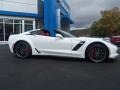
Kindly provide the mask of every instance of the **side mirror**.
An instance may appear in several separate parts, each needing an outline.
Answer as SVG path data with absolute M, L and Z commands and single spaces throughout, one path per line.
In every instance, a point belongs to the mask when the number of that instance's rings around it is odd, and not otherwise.
M 56 38 L 61 39 L 65 38 L 60 34 L 56 34 Z

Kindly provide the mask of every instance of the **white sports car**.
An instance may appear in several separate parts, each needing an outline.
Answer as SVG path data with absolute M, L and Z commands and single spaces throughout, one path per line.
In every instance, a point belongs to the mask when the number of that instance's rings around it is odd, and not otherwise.
M 14 54 L 19 58 L 23 58 L 21 59 L 27 58 L 33 55 L 43 55 L 57 56 L 70 57 L 79 58 L 88 59 L 92 61 L 93 62 L 101 62 L 110 58 L 113 59 L 115 59 L 118 55 L 117 51 L 118 49 L 116 46 L 110 43 L 105 41 L 102 39 L 97 38 L 79 37 L 75 37 L 72 35 L 68 33 L 61 30 L 57 31 L 56 32 L 56 37 L 51 37 L 49 33 L 50 32 L 48 32 L 44 30 L 34 30 L 23 33 L 14 35 L 11 35 L 9 38 L 9 45 L 10 51 Z

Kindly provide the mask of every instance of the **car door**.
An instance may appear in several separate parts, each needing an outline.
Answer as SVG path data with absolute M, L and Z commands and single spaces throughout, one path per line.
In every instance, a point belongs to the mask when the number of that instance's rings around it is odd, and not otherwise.
M 69 38 L 63 38 L 65 37 L 62 38 L 58 37 L 54 37 L 53 46 L 55 46 L 51 48 L 53 48 L 53 52 L 56 52 L 54 53 L 59 55 L 66 56 L 71 56 L 71 49 L 72 45 L 71 47 L 72 43 L 71 45 L 71 39 Z
M 53 37 L 41 35 L 34 35 L 34 39 L 33 37 L 34 41 L 33 39 L 34 45 L 35 45 L 37 50 L 40 50 L 38 51 L 44 54 L 54 55 L 63 56 L 67 56 L 71 55 L 71 47 L 72 43 L 71 45 L 71 39 L 69 38 L 63 38 L 65 37 L 61 38 L 57 37 Z

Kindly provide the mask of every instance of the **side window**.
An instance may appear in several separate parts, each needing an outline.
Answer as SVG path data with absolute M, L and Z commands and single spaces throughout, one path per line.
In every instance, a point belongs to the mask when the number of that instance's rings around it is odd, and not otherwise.
M 45 36 L 50 36 L 50 33 L 46 30 L 42 30 L 42 35 Z
M 42 31 L 40 30 L 36 31 L 33 31 L 29 33 L 33 35 L 35 34 L 36 35 L 42 35 Z
M 29 33 L 33 35 L 35 35 L 33 34 L 37 35 L 50 36 L 50 33 L 47 31 L 43 30 L 39 30 L 37 31 L 33 31 Z

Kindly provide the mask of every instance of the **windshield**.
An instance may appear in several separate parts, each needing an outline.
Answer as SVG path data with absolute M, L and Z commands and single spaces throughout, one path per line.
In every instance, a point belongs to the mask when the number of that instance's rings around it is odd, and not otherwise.
M 67 32 L 60 30 L 58 30 L 57 33 L 62 35 L 64 37 L 77 37 Z

